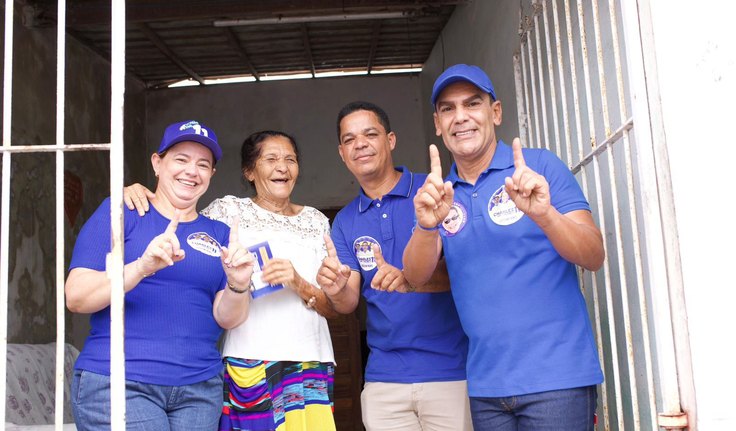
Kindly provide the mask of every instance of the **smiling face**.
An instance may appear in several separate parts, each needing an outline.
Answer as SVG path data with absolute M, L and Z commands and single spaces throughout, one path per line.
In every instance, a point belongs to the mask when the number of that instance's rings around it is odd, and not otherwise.
M 340 156 L 352 174 L 361 181 L 388 175 L 394 170 L 391 152 L 395 148 L 396 138 L 394 132 L 387 132 L 375 113 L 365 110 L 358 110 L 344 117 L 340 122 L 340 142 L 338 149 Z
M 283 136 L 271 136 L 259 143 L 259 155 L 256 160 L 254 168 L 247 170 L 244 174 L 246 179 L 253 183 L 258 197 L 273 201 L 288 200 L 296 183 L 299 171 L 299 167 L 296 153 L 289 139 Z
M 488 94 L 469 82 L 463 81 L 448 85 L 438 97 L 435 107 L 434 120 L 437 136 L 441 136 L 446 147 L 458 161 L 473 161 L 484 157 L 496 144 L 495 127 L 501 125 L 502 113 L 500 101 L 493 101 Z
M 183 210 L 195 208 L 198 200 L 207 190 L 212 176 L 215 172 L 212 152 L 205 146 L 195 142 L 185 141 L 176 144 L 168 149 L 163 155 L 153 154 L 151 159 L 154 171 L 159 178 L 156 193 L 162 196 L 176 208 Z

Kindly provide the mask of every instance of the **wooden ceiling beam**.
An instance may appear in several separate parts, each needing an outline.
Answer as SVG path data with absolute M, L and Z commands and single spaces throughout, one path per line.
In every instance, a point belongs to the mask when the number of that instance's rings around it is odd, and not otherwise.
M 168 46 L 161 39 L 146 23 L 138 23 L 137 26 L 140 31 L 167 57 L 193 79 L 197 81 L 202 85 L 205 85 L 204 79 L 193 70 L 189 66 L 170 50 Z
M 373 25 L 371 43 L 367 65 L 367 70 L 369 74 L 370 74 L 373 67 L 373 63 L 376 55 L 379 39 L 381 27 L 381 21 L 376 21 Z
M 251 62 L 247 53 L 244 47 L 243 47 L 234 31 L 230 28 L 223 28 L 223 32 L 224 31 L 229 43 L 234 50 L 239 54 L 241 58 L 245 63 L 256 81 L 260 81 L 260 75 L 254 66 Z
M 302 23 L 301 26 L 302 38 L 303 44 L 313 79 L 315 77 L 316 73 L 310 42 L 309 40 L 308 29 L 306 23 Z

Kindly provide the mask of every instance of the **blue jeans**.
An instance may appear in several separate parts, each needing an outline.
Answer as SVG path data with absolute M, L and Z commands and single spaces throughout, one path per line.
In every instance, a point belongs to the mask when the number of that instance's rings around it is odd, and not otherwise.
M 491 398 L 469 397 L 474 431 L 589 431 L 594 429 L 595 414 L 597 399 L 597 386 L 589 386 L 579 388 L 551 391 L 518 396 Z
M 138 431 L 196 431 L 211 431 L 217 429 L 222 409 L 223 399 L 223 389 L 222 376 L 218 375 L 205 381 L 189 385 L 179 386 L 167 386 L 148 384 L 126 380 L 126 429 Z M 75 370 L 72 385 L 72 404 L 74 417 L 78 431 L 101 431 L 110 429 L 110 377 L 82 370 Z

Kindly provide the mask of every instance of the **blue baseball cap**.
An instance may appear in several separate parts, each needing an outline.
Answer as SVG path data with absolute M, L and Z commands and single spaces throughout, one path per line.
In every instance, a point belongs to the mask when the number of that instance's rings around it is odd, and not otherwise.
M 165 130 L 158 152 L 160 154 L 171 148 L 175 144 L 186 141 L 191 141 L 199 143 L 208 148 L 213 154 L 215 162 L 219 161 L 222 155 L 222 150 L 218 144 L 217 137 L 213 130 L 194 120 L 179 122 L 169 125 Z
M 456 64 L 446 69 L 437 79 L 434 84 L 431 99 L 432 106 L 435 106 L 437 99 L 442 91 L 449 85 L 461 81 L 467 81 L 489 94 L 494 101 L 496 100 L 495 90 L 489 77 L 483 70 L 476 66 L 463 64 Z

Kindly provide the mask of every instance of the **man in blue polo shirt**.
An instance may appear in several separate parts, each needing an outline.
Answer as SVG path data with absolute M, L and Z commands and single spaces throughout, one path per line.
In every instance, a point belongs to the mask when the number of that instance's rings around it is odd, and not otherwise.
M 415 225 L 413 198 L 417 190 L 424 182 L 427 174 L 414 174 L 404 167 L 394 168 L 391 152 L 396 145 L 396 136 L 391 130 L 388 116 L 379 106 L 365 102 L 354 102 L 345 106 L 338 115 L 337 124 L 340 157 L 361 185 L 360 194 L 336 215 L 332 228 L 332 239 L 326 238 L 328 254 L 318 274 L 317 281 L 340 313 L 348 313 L 356 309 L 361 292 L 367 304 L 367 339 L 370 350 L 361 400 L 364 425 L 368 431 L 388 430 L 471 430 L 465 373 L 467 339 L 462 330 L 448 285 L 446 271 L 440 270 L 426 282 L 413 286 L 407 284 L 401 271 L 403 251 Z
M 595 272 L 604 261 L 603 237 L 593 221 L 590 208 L 571 171 L 551 152 L 539 149 L 522 149 L 518 137 L 510 147 L 495 137 L 495 127 L 501 125 L 502 111 L 489 77 L 478 67 L 461 64 L 448 68 L 434 83 L 432 98 L 436 133 L 455 158 L 447 182 L 443 183 L 438 148 L 430 146 L 431 172 L 414 199 L 417 227 L 404 253 L 404 275 L 412 285 L 429 278 L 443 251 L 461 323 L 470 340 L 467 373 L 474 430 L 550 430 L 571 431 L 593 430 L 597 396 L 596 387 L 603 378 L 584 299 L 579 288 L 575 265 Z

